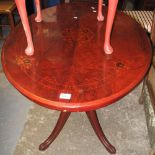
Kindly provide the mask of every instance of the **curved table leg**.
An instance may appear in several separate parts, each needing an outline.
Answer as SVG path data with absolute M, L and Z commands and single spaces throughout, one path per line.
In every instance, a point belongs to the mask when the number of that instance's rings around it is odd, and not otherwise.
M 58 120 L 56 125 L 50 136 L 41 144 L 40 143 L 39 150 L 41 150 L 42 151 L 47 149 L 49 146 L 55 139 L 59 134 L 65 124 L 71 113 L 72 112 L 61 112 L 61 113 Z
M 111 145 L 104 134 L 100 125 L 99 122 L 96 112 L 97 111 L 90 111 L 86 112 L 86 113 L 93 128 L 96 134 L 97 135 L 101 142 L 105 147 L 109 153 L 114 154 L 116 153 L 116 151 L 115 147 Z
M 30 28 L 27 14 L 25 0 L 15 0 L 16 5 L 21 19 L 21 21 L 23 25 L 27 41 L 27 49 L 26 47 L 25 52 L 28 56 L 32 56 L 34 53 L 34 47 L 32 39 L 32 36 Z
M 118 5 L 118 0 L 109 0 L 108 10 L 107 21 L 106 26 L 105 37 L 104 46 L 104 50 L 106 54 L 112 54 L 113 50 L 113 49 L 110 43 L 110 40 L 112 28 L 114 22 L 114 18 L 116 13 L 117 3 Z

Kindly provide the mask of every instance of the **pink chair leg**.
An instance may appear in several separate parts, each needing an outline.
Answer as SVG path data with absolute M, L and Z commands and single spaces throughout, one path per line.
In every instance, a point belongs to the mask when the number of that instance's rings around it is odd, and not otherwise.
M 110 37 L 113 24 L 115 15 L 118 2 L 118 0 L 109 0 L 108 12 L 107 21 L 105 35 L 104 50 L 106 54 L 111 54 L 113 51 L 113 49 L 110 44 Z
M 104 17 L 102 13 L 102 6 L 103 0 L 98 0 L 98 13 L 97 20 L 99 21 L 103 21 L 104 19 Z
M 40 4 L 40 0 L 35 0 L 36 9 L 37 11 L 37 15 L 35 19 L 36 22 L 41 22 L 42 20 L 41 9 Z
M 29 24 L 27 14 L 25 3 L 25 0 L 15 0 L 15 2 L 17 6 L 18 11 L 21 19 L 22 25 L 23 23 L 24 30 L 26 35 L 27 43 L 28 44 L 26 50 L 25 48 L 25 53 L 29 56 L 33 55 L 34 53 L 34 48 L 32 40 L 32 37 Z

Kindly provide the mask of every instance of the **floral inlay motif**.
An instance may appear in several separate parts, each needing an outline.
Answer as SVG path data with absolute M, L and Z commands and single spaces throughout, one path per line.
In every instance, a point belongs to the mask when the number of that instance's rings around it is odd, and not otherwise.
M 17 56 L 16 58 L 16 62 L 17 64 L 23 72 L 26 72 L 32 68 L 35 64 L 35 59 L 33 57 L 21 56 Z

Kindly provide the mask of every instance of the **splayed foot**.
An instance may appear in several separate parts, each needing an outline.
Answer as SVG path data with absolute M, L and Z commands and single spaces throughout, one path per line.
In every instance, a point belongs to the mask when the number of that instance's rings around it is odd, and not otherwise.
M 28 46 L 25 50 L 25 54 L 28 56 L 32 56 L 34 53 L 34 49 L 35 48 L 31 47 Z
M 106 45 L 105 43 L 104 48 L 104 50 L 106 54 L 112 54 L 113 52 L 113 47 L 112 49 L 111 45 Z
M 98 21 L 104 21 L 104 16 L 102 15 L 98 15 L 97 18 Z
M 42 21 L 42 17 L 40 16 L 36 16 L 35 21 L 37 22 L 41 22 Z

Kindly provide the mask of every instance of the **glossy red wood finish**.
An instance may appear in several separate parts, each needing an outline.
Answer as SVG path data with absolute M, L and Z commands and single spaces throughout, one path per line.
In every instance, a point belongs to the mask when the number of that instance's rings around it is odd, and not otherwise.
M 125 95 L 135 87 L 143 78 L 149 67 L 151 59 L 151 49 L 149 41 L 143 29 L 132 19 L 122 13 L 117 13 L 112 34 L 111 44 L 115 52 L 110 55 L 106 55 L 103 48 L 105 24 L 96 20 L 97 13 L 93 12 L 91 8 L 92 4 L 66 4 L 44 10 L 43 13 L 43 23 L 34 23 L 34 16 L 31 17 L 30 21 L 32 28 L 35 51 L 34 56 L 29 57 L 24 54 L 24 48 L 26 45 L 26 40 L 23 29 L 21 24 L 17 26 L 15 30 L 8 38 L 3 47 L 2 56 L 2 62 L 5 73 L 8 79 L 21 93 L 37 103 L 41 105 L 52 109 L 72 111 L 88 111 L 103 107 L 113 103 Z M 66 93 L 71 94 L 71 100 L 60 99 L 60 93 Z M 104 16 L 106 13 L 108 9 L 104 8 Z
M 29 56 L 32 56 L 34 53 L 34 48 L 32 36 L 28 20 L 25 3 L 25 0 L 15 0 L 17 7 L 23 26 L 27 40 L 27 48 L 25 50 L 25 54 Z M 105 38 L 104 46 L 104 50 L 106 54 L 111 54 L 113 51 L 113 49 L 110 44 L 110 39 L 113 23 L 115 15 L 118 2 L 118 0 L 109 0 L 107 21 L 106 27 Z M 37 15 L 35 19 L 36 22 L 41 22 L 42 20 L 42 16 L 40 4 L 40 0 L 35 0 L 36 9 L 36 13 Z M 103 21 L 104 19 L 104 17 L 102 13 L 102 6 L 103 0 L 99 0 L 98 3 L 98 13 L 97 17 L 98 21 Z M 94 11 L 97 11 L 93 9 L 95 8 L 93 6 L 92 9 Z

